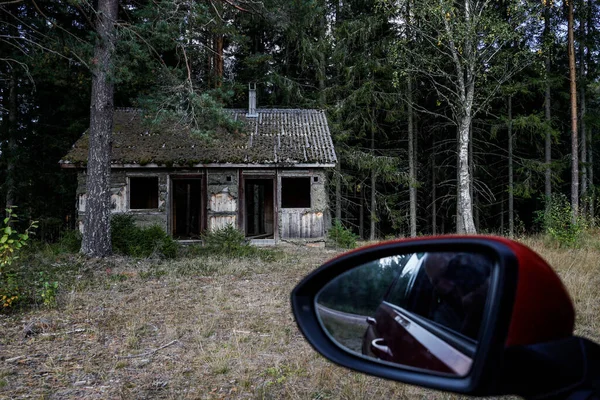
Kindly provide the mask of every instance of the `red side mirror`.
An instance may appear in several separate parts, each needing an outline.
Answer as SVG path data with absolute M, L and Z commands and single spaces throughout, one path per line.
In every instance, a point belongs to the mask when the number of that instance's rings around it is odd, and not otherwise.
M 479 395 L 519 393 L 519 385 L 506 385 L 503 379 L 509 375 L 503 374 L 506 349 L 573 337 L 574 307 L 559 278 L 542 258 L 526 246 L 504 238 L 480 236 L 449 236 L 401 240 L 381 243 L 344 254 L 328 262 L 313 272 L 297 285 L 291 296 L 292 309 L 300 330 L 315 349 L 333 362 L 364 373 L 436 389 Z M 514 351 L 510 362 L 518 362 L 520 353 Z

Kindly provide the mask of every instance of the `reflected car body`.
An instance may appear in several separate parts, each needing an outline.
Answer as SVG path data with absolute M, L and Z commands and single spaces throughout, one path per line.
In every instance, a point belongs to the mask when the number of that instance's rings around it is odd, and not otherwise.
M 419 369 L 462 376 L 467 375 L 472 365 L 475 342 L 428 319 L 437 305 L 435 298 L 431 296 L 432 287 L 422 267 L 423 259 L 414 254 L 390 286 L 383 300 L 372 317 L 367 318 L 368 327 L 363 338 L 362 353 L 367 356 Z M 448 336 L 454 337 L 450 342 L 457 345 L 456 347 L 448 343 Z M 444 339 L 439 338 L 442 332 Z

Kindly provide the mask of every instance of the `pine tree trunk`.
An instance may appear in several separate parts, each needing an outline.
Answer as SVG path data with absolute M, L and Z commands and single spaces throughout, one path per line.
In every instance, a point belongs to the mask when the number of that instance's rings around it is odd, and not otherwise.
M 587 172 L 589 190 L 588 190 L 590 198 L 588 209 L 591 224 L 594 225 L 595 213 L 595 205 L 596 191 L 594 186 L 593 171 L 593 130 L 588 130 L 588 134 L 586 135 L 588 142 L 587 148 L 588 152 L 587 161 L 587 166 L 588 174 Z M 590 32 L 593 26 L 592 11 L 592 0 L 588 0 L 586 17 L 587 15 L 587 21 L 588 33 Z M 592 64 L 590 46 L 586 45 L 587 48 L 586 63 L 588 67 Z
M 546 51 L 545 64 L 546 76 L 545 99 L 545 118 L 549 128 L 551 125 L 551 88 L 550 79 L 551 67 L 550 46 L 548 43 L 550 39 L 550 5 L 549 1 L 544 10 L 544 40 L 546 43 Z M 548 206 L 552 191 L 551 182 L 551 134 L 548 130 L 545 137 L 545 189 L 544 193 Z
M 215 38 L 215 48 L 216 54 L 214 55 L 215 59 L 215 87 L 219 89 L 222 85 L 224 69 L 223 44 L 223 34 L 217 34 Z
M 577 218 L 579 210 L 579 167 L 578 146 L 577 95 L 574 42 L 573 0 L 569 0 L 568 5 L 568 49 L 569 65 L 570 87 L 571 119 L 571 197 L 572 217 L 574 223 Z
M 586 22 L 584 10 L 585 6 L 584 0 L 581 0 L 580 4 L 581 8 L 580 14 L 579 33 L 579 81 L 580 103 L 580 116 L 579 118 L 581 139 L 580 158 L 582 166 L 581 171 L 580 197 L 581 207 L 581 214 L 587 217 L 587 144 L 585 119 L 586 111 L 586 70 L 585 47 L 586 34 L 585 29 Z
M 435 137 L 432 142 L 431 164 L 432 166 L 432 187 L 431 191 L 432 195 L 432 214 L 431 218 L 432 228 L 432 235 L 437 235 L 437 203 L 436 180 L 436 160 L 435 156 L 436 146 Z
M 86 185 L 87 196 L 83 238 L 81 252 L 91 257 L 103 257 L 112 254 L 110 230 L 110 183 L 111 143 L 113 116 L 114 109 L 113 102 L 113 84 L 111 74 L 115 44 L 115 24 L 118 8 L 118 0 L 100 0 L 98 4 L 96 24 L 96 31 L 98 36 L 94 51 L 94 58 L 95 64 L 92 73 L 92 87 L 90 113 L 89 148 L 87 168 Z
M 335 217 L 340 223 L 342 219 L 341 190 L 341 163 L 340 156 L 338 153 L 337 158 L 337 162 L 335 166 Z
M 8 104 L 8 135 L 7 158 L 6 181 L 5 185 L 6 189 L 6 196 L 5 200 L 7 209 L 9 207 L 15 206 L 15 186 L 16 182 L 15 175 L 15 171 L 17 144 L 16 145 L 17 125 L 18 102 L 17 95 L 17 75 L 15 66 L 11 66 L 10 79 L 9 77 Z
M 410 211 L 410 237 L 416 237 L 417 232 L 416 221 L 416 211 L 417 191 L 416 182 L 415 159 L 416 156 L 415 151 L 414 134 L 412 94 L 412 80 L 409 76 L 407 80 L 408 110 L 408 148 L 409 170 L 409 189 Z
M 371 241 L 375 240 L 376 236 L 375 234 L 376 224 L 376 171 L 374 166 L 371 171 L 371 198 L 370 205 L 371 209 L 370 228 L 370 239 Z M 375 135 L 374 130 L 371 135 L 371 149 L 373 157 L 375 156 Z
M 509 232 L 509 237 L 514 237 L 514 188 L 513 165 L 513 144 L 512 121 L 512 96 L 509 96 L 508 99 L 508 210 Z

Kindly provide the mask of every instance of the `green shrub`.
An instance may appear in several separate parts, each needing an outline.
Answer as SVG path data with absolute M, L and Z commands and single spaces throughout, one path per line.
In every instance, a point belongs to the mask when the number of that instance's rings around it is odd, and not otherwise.
M 21 300 L 22 292 L 20 276 L 8 268 L 19 258 L 18 254 L 23 247 L 27 245 L 31 231 L 37 227 L 36 221 L 31 222 L 29 226 L 23 233 L 19 233 L 13 226 L 17 220 L 18 216 L 14 211 L 14 207 L 10 207 L 5 210 L 7 215 L 0 227 L 0 307 L 3 309 L 9 309 L 15 306 Z
M 71 254 L 80 252 L 81 247 L 82 237 L 80 231 L 77 229 L 73 230 L 66 230 L 62 231 L 58 240 L 57 243 L 53 244 L 52 246 L 56 254 L 70 253 Z
M 330 242 L 334 246 L 340 248 L 348 249 L 352 249 L 356 247 L 357 243 L 358 236 L 349 230 L 344 227 L 340 221 L 336 219 L 328 232 L 328 237 Z
M 239 230 L 235 228 L 232 224 L 229 224 L 225 227 L 207 232 L 202 235 L 202 239 L 206 248 L 224 253 L 232 252 L 236 252 L 250 245 L 246 242 L 244 234 Z
M 167 258 L 176 258 L 178 250 L 178 245 L 161 227 L 156 225 L 145 228 L 136 226 L 132 215 L 118 214 L 112 217 L 111 224 L 111 234 L 113 250 L 115 253 L 135 257 L 148 257 L 154 254 Z
M 557 243 L 561 246 L 570 247 L 576 247 L 578 243 L 585 226 L 585 222 L 582 218 L 578 218 L 574 223 L 572 219 L 572 209 L 570 203 L 565 195 L 561 193 L 554 193 L 547 201 L 545 209 L 536 212 L 536 222 L 540 223 L 545 234 L 549 236 L 551 240 Z
M 42 271 L 39 272 L 38 289 L 38 294 L 41 299 L 43 304 L 47 307 L 52 307 L 56 305 L 56 296 L 57 298 L 59 284 L 58 281 L 51 281 L 48 274 Z
M 199 256 L 205 254 L 217 255 L 236 258 L 247 257 L 258 257 L 266 261 L 274 261 L 280 257 L 281 253 L 272 249 L 268 249 L 260 248 L 250 245 L 241 231 L 236 228 L 231 224 L 225 227 L 207 232 L 202 235 L 204 247 L 194 247 L 190 249 L 190 255 Z

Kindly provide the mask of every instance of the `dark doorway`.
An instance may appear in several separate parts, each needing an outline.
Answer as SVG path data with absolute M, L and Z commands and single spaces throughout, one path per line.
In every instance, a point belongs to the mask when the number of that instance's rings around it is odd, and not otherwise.
M 265 238 L 273 238 L 274 230 L 274 179 L 245 179 L 244 189 L 245 197 L 245 232 L 247 237 L 260 239 Z
M 174 239 L 199 239 L 202 231 L 203 210 L 202 187 L 202 179 L 174 179 L 172 184 L 173 192 L 173 204 L 172 213 L 173 219 L 172 223 L 173 235 Z

